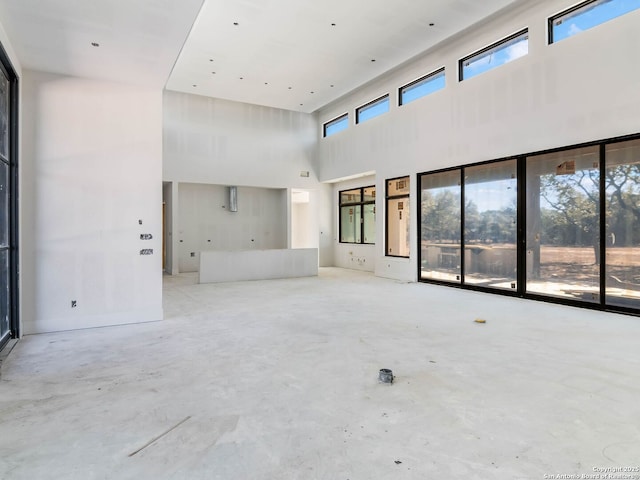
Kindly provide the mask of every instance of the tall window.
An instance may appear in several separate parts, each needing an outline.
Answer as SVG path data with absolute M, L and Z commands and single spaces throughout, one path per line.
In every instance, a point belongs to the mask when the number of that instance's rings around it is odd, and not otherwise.
M 375 186 L 363 187 L 339 192 L 340 210 L 340 243 L 356 243 L 375 244 Z
M 0 45 L 0 349 L 6 344 L 11 337 L 17 336 L 18 332 L 17 287 L 17 220 L 16 186 L 17 182 L 17 158 L 15 148 L 16 133 L 14 129 L 17 122 L 17 79 L 4 50 Z
M 598 145 L 527 157 L 526 162 L 526 219 L 526 288 L 528 292 L 574 299 L 590 302 L 598 302 L 600 298 L 599 284 L 600 280 L 600 247 L 599 194 L 600 174 Z
M 640 314 L 640 134 L 631 137 L 602 141 L 509 159 L 419 174 L 420 231 L 419 242 L 420 279 L 485 289 L 501 289 L 522 296 Z
M 462 212 L 461 205 L 461 173 L 460 169 L 443 172 L 423 175 L 420 182 L 421 196 L 421 236 L 420 240 L 421 258 L 421 278 L 456 282 L 461 282 L 461 262 L 460 253 L 462 240 L 461 233 Z
M 479 285 L 494 288 L 517 289 L 517 164 L 516 160 L 504 161 L 464 168 L 464 211 L 465 283 Z
M 387 180 L 386 191 L 386 256 L 409 257 L 410 251 L 410 177 L 405 177 Z
M 640 300 L 640 139 L 606 145 L 605 156 L 606 161 L 605 178 L 605 196 L 606 228 L 604 241 L 606 246 L 605 291 L 607 304 L 623 307 L 638 307 Z
M 528 54 L 528 30 L 525 29 L 464 58 L 459 63 L 459 77 L 460 81 L 468 79 Z
M 550 44 L 562 40 L 615 18 L 640 8 L 640 0 L 591 0 L 581 3 L 548 19 L 549 26 L 548 31 Z

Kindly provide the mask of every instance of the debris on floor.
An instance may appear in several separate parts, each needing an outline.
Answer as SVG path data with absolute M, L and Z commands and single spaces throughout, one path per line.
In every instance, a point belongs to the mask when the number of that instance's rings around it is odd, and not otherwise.
M 392 384 L 394 379 L 393 375 L 392 370 L 384 368 L 379 370 L 379 374 L 378 378 L 379 382 Z

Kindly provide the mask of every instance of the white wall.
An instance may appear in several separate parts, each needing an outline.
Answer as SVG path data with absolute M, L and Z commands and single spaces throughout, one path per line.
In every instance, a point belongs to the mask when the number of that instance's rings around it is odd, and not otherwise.
M 172 223 L 173 215 L 173 182 L 163 182 L 163 200 L 164 210 L 163 225 L 165 254 L 164 265 L 164 272 L 171 274 L 173 274 L 173 242 L 171 241 L 173 234 L 173 227 Z
M 287 248 L 287 189 L 277 189 L 238 187 L 237 192 L 238 212 L 229 211 L 228 190 L 227 186 L 202 184 L 179 183 L 178 231 L 174 238 L 178 241 L 179 272 L 197 272 L 200 261 L 198 252 L 212 250 L 246 250 L 279 249 Z
M 289 202 L 283 213 L 284 218 L 275 220 L 276 224 L 283 220 L 287 234 L 283 248 L 299 242 L 300 238 L 292 239 L 292 235 L 302 235 L 300 228 L 304 229 L 305 247 L 320 248 L 320 265 L 330 264 L 333 251 L 327 247 L 325 238 L 331 235 L 331 224 L 322 213 L 330 211 L 332 204 L 326 204 L 326 187 L 318 182 L 314 169 L 319 130 L 317 116 L 308 114 L 168 91 L 164 93 L 164 146 L 163 179 L 174 183 L 211 185 L 221 187 L 229 185 L 239 186 L 239 195 L 244 187 L 304 190 L 310 192 L 310 202 L 304 214 L 310 216 L 306 220 L 300 217 L 301 212 Z M 181 257 L 180 264 L 191 271 L 197 266 L 196 257 L 185 259 Z M 174 215 L 178 212 L 178 223 L 183 224 L 181 216 L 185 210 L 174 205 Z M 174 250 L 181 249 L 178 237 L 174 235 Z M 213 228 L 209 220 L 203 220 L 202 228 L 208 223 Z M 308 177 L 301 176 L 301 172 L 310 172 Z M 307 232 L 308 224 L 316 231 Z M 194 244 L 192 251 L 199 251 Z
M 314 115 L 175 92 L 165 91 L 164 96 L 164 147 L 163 178 L 168 181 L 277 188 L 316 188 L 317 182 L 312 162 L 316 153 L 318 132 L 317 117 Z M 308 178 L 299 176 L 301 171 L 311 171 Z
M 548 0 L 540 2 L 529 2 L 480 25 L 332 104 L 319 113 L 321 124 L 347 111 L 354 117 L 354 108 L 387 92 L 391 94 L 391 112 L 319 141 L 318 170 L 319 180 L 324 181 L 376 170 L 378 189 L 382 189 L 387 178 L 411 175 L 411 198 L 416 199 L 415 175 L 421 172 L 640 132 L 640 66 L 636 60 L 640 42 L 640 9 L 551 46 L 546 44 L 546 18 L 573 4 L 566 0 Z M 525 27 L 529 27 L 529 55 L 463 82 L 457 82 L 457 62 L 461 58 Z M 397 88 L 442 66 L 446 66 L 447 84 L 445 89 L 401 107 L 397 107 Z M 391 270 L 391 260 L 384 256 L 383 241 L 376 244 L 376 274 L 409 280 L 417 280 L 417 222 L 412 222 L 412 253 L 410 262 Z M 384 218 L 379 196 L 377 205 L 380 219 Z
M 25 302 L 32 307 L 23 311 L 25 333 L 31 333 L 156 320 L 162 319 L 161 236 L 162 179 L 162 91 L 25 70 L 23 80 L 23 184 L 22 195 L 23 215 L 28 218 L 22 229 L 23 255 L 36 260 L 32 269 L 22 270 Z M 154 255 L 140 256 L 139 250 L 152 247 Z M 140 240 L 140 233 L 150 233 L 154 238 L 149 241 Z M 77 307 L 71 308 L 71 300 L 77 300 Z

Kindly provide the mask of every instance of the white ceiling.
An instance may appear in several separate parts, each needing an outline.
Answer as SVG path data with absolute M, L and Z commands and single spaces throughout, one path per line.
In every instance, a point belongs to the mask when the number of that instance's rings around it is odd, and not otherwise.
M 167 89 L 292 110 L 312 112 L 496 12 L 524 0 L 324 0 L 119 0 L 0 0 L 0 19 L 24 68 L 85 77 L 163 86 Z

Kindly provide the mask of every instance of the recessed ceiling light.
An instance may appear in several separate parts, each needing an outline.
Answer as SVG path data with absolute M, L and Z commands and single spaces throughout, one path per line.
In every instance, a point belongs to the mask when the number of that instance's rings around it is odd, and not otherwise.
M 96 42 L 92 42 L 91 45 L 94 47 L 99 47 L 100 45 L 100 44 Z

